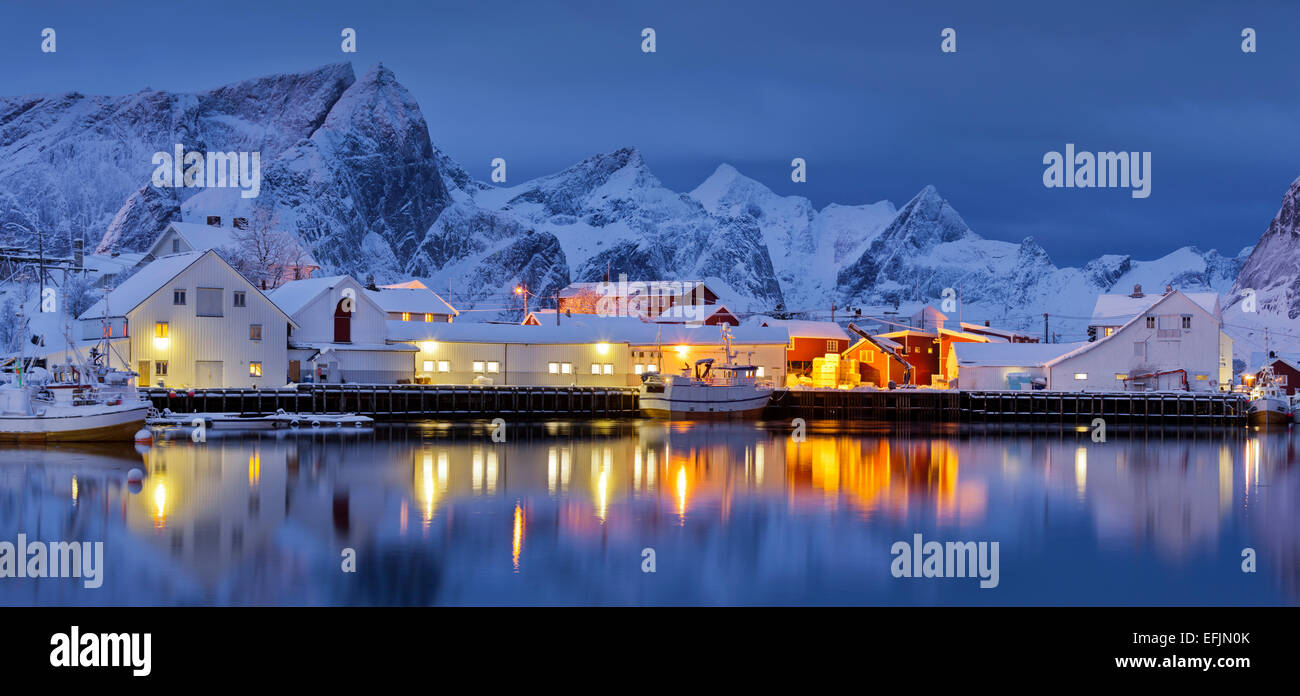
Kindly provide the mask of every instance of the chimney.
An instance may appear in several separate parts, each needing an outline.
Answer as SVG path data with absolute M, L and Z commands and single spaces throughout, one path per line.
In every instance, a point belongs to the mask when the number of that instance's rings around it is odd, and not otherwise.
M 232 222 L 234 228 L 242 230 L 246 230 L 248 227 L 248 218 L 244 217 L 233 217 Z
M 373 274 L 368 274 L 366 280 L 366 286 L 365 286 L 367 290 L 376 291 L 378 290 L 377 286 L 376 286 Z
M 210 215 L 206 217 L 206 222 L 208 226 L 221 227 L 221 216 L 214 215 Z
M 1173 290 L 1173 288 L 1171 284 L 1167 284 L 1165 287 L 1164 294 L 1166 295 L 1170 294 Z
M 1140 298 L 1144 297 L 1144 295 L 1140 284 L 1135 284 L 1134 286 L 1133 293 L 1129 296 L 1135 298 Z
M 986 327 L 990 327 L 990 321 L 986 319 L 984 322 L 984 326 Z

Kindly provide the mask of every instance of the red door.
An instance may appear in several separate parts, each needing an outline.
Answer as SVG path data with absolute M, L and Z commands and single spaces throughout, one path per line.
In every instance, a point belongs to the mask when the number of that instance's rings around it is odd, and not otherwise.
M 350 343 L 350 327 L 352 312 L 345 310 L 344 303 L 350 298 L 344 298 L 339 301 L 334 314 L 334 342 L 339 343 Z

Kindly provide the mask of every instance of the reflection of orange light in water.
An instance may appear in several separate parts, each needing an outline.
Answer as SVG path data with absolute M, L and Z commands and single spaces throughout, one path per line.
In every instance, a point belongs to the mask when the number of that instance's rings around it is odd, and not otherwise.
M 427 529 L 430 525 L 440 492 L 446 489 L 448 460 L 445 452 L 438 452 L 436 471 L 434 465 L 434 458 L 432 453 L 426 452 L 422 456 L 422 461 L 417 473 L 415 484 L 417 496 L 421 504 L 422 526 Z
M 514 570 L 517 572 L 519 568 L 519 560 L 522 547 L 524 532 L 524 518 L 521 506 L 517 501 L 514 513 L 514 524 L 512 542 L 512 554 Z
M 1077 447 L 1075 457 L 1075 471 L 1076 485 L 1078 497 L 1082 500 L 1086 494 L 1087 476 L 1087 449 L 1084 447 Z
M 804 444 L 786 440 L 786 474 L 791 490 L 812 490 L 843 497 L 864 509 L 884 508 L 902 515 L 914 499 L 933 498 L 939 519 L 948 519 L 958 514 L 982 513 L 986 502 L 985 490 L 976 483 L 959 488 L 957 450 L 947 442 L 940 440 L 900 443 L 882 439 L 864 441 L 812 436 Z
M 687 478 L 685 466 L 681 466 L 678 471 L 676 484 L 678 501 L 678 513 L 682 518 L 684 523 L 684 513 L 686 508 L 687 492 Z
M 159 480 L 155 485 L 154 494 L 154 503 L 155 507 L 154 522 L 155 528 L 161 529 L 165 527 L 166 515 L 167 489 L 163 481 Z
M 77 503 L 79 495 L 79 489 L 77 477 L 74 475 L 71 481 L 71 493 L 73 504 Z
M 254 452 L 249 456 L 248 465 L 248 478 L 250 487 L 256 487 L 260 480 L 260 453 Z

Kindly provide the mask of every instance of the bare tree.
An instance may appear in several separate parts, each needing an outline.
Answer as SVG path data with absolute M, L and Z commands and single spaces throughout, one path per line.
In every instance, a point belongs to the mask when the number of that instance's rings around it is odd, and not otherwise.
M 280 227 L 278 214 L 266 208 L 259 208 L 254 211 L 245 228 L 237 230 L 233 236 L 235 248 L 223 250 L 223 254 L 237 270 L 253 283 L 262 289 L 272 289 L 296 277 L 307 256 L 307 251 L 298 240 L 296 235 Z

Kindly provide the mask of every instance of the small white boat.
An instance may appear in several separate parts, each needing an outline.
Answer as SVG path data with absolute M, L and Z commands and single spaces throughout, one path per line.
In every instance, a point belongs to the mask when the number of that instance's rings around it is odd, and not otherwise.
M 269 414 L 219 413 L 178 413 L 165 408 L 162 413 L 147 419 L 150 425 L 182 427 L 194 427 L 197 421 L 208 429 L 237 430 L 290 428 L 317 428 L 326 426 L 359 428 L 373 426 L 374 422 L 370 417 L 353 413 L 333 414 L 289 413 L 281 409 Z
M 724 325 L 722 333 L 729 364 L 715 367 L 712 357 L 695 362 L 694 375 L 687 370 L 681 375 L 667 375 L 652 373 L 645 375 L 639 391 L 639 405 L 642 412 L 651 418 L 664 419 L 681 419 L 736 420 L 758 418 L 769 401 L 774 389 L 769 385 L 760 383 L 756 376 L 758 367 L 750 365 L 737 365 L 729 363 L 735 357 L 730 348 L 730 333 Z
M 1271 366 L 1266 366 L 1261 370 L 1256 386 L 1251 390 L 1248 408 L 1248 420 L 1251 425 L 1286 425 L 1292 422 L 1294 411 L 1290 397 L 1278 385 Z

